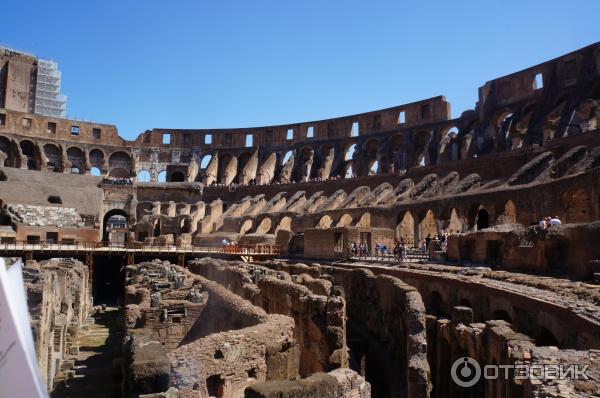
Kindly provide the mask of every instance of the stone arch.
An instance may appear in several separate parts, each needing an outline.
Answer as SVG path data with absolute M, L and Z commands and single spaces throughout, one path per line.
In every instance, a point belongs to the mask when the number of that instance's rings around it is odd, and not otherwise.
M 151 182 L 151 176 L 150 172 L 144 169 L 141 169 L 137 174 L 137 181 L 140 182 Z
M 402 214 L 398 216 L 396 228 L 396 240 L 403 240 L 406 245 L 410 246 L 414 246 L 415 242 L 414 219 L 410 211 L 407 211 Z
M 332 218 L 328 215 L 323 215 L 325 216 L 322 216 L 317 225 L 316 228 L 321 228 L 325 229 L 330 228 L 333 222 Z
M 79 172 L 77 174 L 85 174 L 85 156 L 83 150 L 78 147 L 73 146 L 67 149 L 67 158 L 71 166 L 72 173 L 76 173 L 74 171 L 76 168 Z
M 591 204 L 590 197 L 587 191 L 582 188 L 575 188 L 564 193 L 562 199 L 565 212 L 565 223 L 578 223 L 591 221 Z
M 368 174 L 371 175 L 375 175 L 379 174 L 380 169 L 378 160 L 371 160 L 370 164 L 368 168 Z
M 366 228 L 371 227 L 371 214 L 368 212 L 364 212 L 359 219 L 356 224 L 357 227 L 364 227 Z
M 271 218 L 267 217 L 264 217 L 258 225 L 255 231 L 255 233 L 260 234 L 268 234 L 271 230 L 272 226 L 272 222 Z
M 234 179 L 237 172 L 237 158 L 233 154 L 229 153 L 223 153 L 219 155 L 218 164 L 217 181 L 221 184 L 229 184 Z
M 109 163 L 110 175 L 113 176 L 117 174 L 120 176 L 126 176 L 121 178 L 127 178 L 131 176 L 132 168 L 132 161 L 131 156 L 127 153 L 122 151 L 118 151 L 111 154 L 109 158 Z M 118 169 L 120 171 L 114 171 Z
M 19 142 L 19 147 L 21 148 L 21 152 L 27 159 L 27 169 L 32 170 L 41 170 L 41 155 L 38 146 L 31 141 L 26 139 Z
M 108 229 L 110 224 L 110 220 L 116 217 L 121 217 L 125 219 L 125 226 L 128 226 L 129 215 L 125 210 L 121 209 L 112 209 L 105 213 L 103 219 L 103 242 L 109 243 L 109 231 Z
M 159 172 L 157 176 L 157 182 L 160 183 L 165 183 L 167 178 L 167 174 L 166 170 L 163 170 Z
M 95 148 L 89 152 L 89 158 L 90 164 L 92 167 L 96 167 L 102 171 L 106 170 L 105 169 L 105 155 L 104 153 L 101 149 Z
M 203 156 L 201 161 L 200 164 L 200 168 L 202 169 L 206 169 L 208 166 L 212 158 L 212 155 L 208 154 L 207 154 Z
M 46 166 L 48 171 L 59 172 L 63 172 L 62 150 L 58 146 L 54 144 L 49 143 L 44 145 L 43 150 L 44 150 L 44 154 L 47 160 Z
M 351 142 L 345 145 L 347 146 L 344 149 L 344 161 L 348 161 L 353 159 L 353 156 L 356 149 L 356 146 L 357 144 L 353 142 Z
M 419 224 L 419 239 L 425 239 L 429 236 L 431 239 L 438 234 L 438 228 L 436 219 L 432 210 L 428 209 L 421 212 Z
M 436 291 L 431 291 L 427 303 L 427 313 L 435 316 L 439 318 L 447 318 L 446 312 L 444 308 L 444 304 L 445 300 L 442 297 L 440 293 Z
M 405 136 L 402 134 L 396 134 L 390 139 L 389 144 L 389 156 L 391 168 L 391 172 L 398 172 L 407 169 L 406 160 L 406 153 Z
M 275 232 L 280 231 L 278 230 L 292 231 L 292 218 L 288 216 L 283 216 L 285 217 L 282 217 L 277 227 Z
M 102 175 L 102 171 L 97 167 L 91 167 L 90 170 L 90 175 L 95 176 L 100 176 Z
M 353 219 L 351 215 L 347 213 L 341 216 L 337 224 L 337 227 L 346 227 L 351 226 Z
M 240 230 L 240 235 L 243 235 L 247 233 L 252 229 L 253 225 L 253 221 L 252 219 L 248 219 L 243 222 L 241 227 Z
M 443 218 L 443 224 L 444 222 L 443 228 L 444 232 L 447 232 L 451 234 L 461 233 L 463 230 L 463 223 L 458 215 L 457 209 L 453 206 L 450 210 L 449 214 L 446 214 Z
M 476 230 L 479 230 L 487 228 L 490 226 L 490 216 L 488 212 L 485 208 L 481 207 L 477 212 L 476 219 Z
M 516 206 L 513 201 L 509 199 L 505 204 L 503 212 L 498 218 L 496 224 L 513 224 L 517 222 Z
M 252 157 L 253 153 L 248 151 L 244 151 L 239 155 L 238 156 L 236 177 L 234 178 L 234 182 L 243 183 L 240 180 L 243 173 L 244 169 L 248 162 Z
M 426 130 L 422 130 L 416 132 L 413 139 L 414 145 L 413 144 L 414 152 L 414 161 L 413 166 L 425 166 L 430 164 L 429 154 L 428 149 L 430 141 L 432 137 L 432 131 Z
M 346 179 L 355 177 L 355 175 L 353 169 L 352 164 L 349 163 L 345 165 L 344 174 L 343 174 Z
M 3 136 L 0 136 L 0 150 L 5 156 L 4 163 L 3 161 L 3 166 L 10 167 L 20 167 L 20 163 L 19 150 L 15 142 Z

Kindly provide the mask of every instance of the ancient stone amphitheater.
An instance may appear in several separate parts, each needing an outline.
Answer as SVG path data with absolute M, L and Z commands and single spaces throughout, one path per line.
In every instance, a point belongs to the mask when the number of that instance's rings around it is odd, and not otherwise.
M 476 107 L 451 119 L 450 105 L 442 96 L 381 110 L 332 119 L 266 127 L 223 129 L 151 129 L 129 142 L 118 135 L 116 126 L 40 116 L 16 110 L 15 99 L 29 89 L 21 82 L 36 71 L 36 61 L 12 54 L 0 54 L 0 65 L 9 72 L 3 76 L 0 106 L 0 250 L 5 257 L 22 257 L 40 373 L 53 397 L 236 397 L 257 398 L 528 397 L 600 397 L 600 47 L 599 43 L 483 84 Z M 543 229 L 539 221 L 548 216 L 562 222 Z

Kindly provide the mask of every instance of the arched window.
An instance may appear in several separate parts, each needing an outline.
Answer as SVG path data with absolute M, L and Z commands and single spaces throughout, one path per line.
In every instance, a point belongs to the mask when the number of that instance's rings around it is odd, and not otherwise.
M 292 155 L 292 151 L 288 151 L 284 156 L 282 162 L 283 166 L 284 165 L 288 162 Z
M 158 179 L 156 180 L 160 183 L 165 183 L 166 181 L 166 171 L 162 171 L 158 174 Z
M 185 181 L 185 177 L 183 173 L 179 171 L 175 171 L 171 176 L 171 182 L 183 182 Z
M 200 165 L 201 168 L 204 169 L 208 166 L 212 158 L 212 156 L 210 155 L 205 155 L 202 159 Z
M 479 230 L 484 229 L 489 227 L 489 215 L 486 209 L 480 208 L 477 214 L 477 230 Z
M 146 170 L 142 170 L 138 172 L 137 177 L 137 181 L 140 182 L 149 182 L 151 181 L 151 177 L 150 173 Z
M 369 175 L 377 175 L 379 170 L 379 164 L 377 160 L 373 161 L 369 170 Z
M 101 170 L 97 167 L 92 167 L 90 170 L 90 174 L 93 176 L 100 176 L 102 175 Z
M 346 152 L 344 156 L 344 160 L 351 160 L 355 151 L 356 147 L 356 144 L 352 144 L 346 151 Z

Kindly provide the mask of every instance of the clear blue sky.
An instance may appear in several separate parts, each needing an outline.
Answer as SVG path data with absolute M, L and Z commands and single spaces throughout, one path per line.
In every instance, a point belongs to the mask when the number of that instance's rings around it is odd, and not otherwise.
M 68 109 L 69 116 L 116 124 L 122 136 L 131 138 L 152 127 L 185 128 L 246 127 L 321 119 L 388 107 L 444 94 L 452 104 L 453 117 L 475 106 L 478 88 L 486 81 L 533 65 L 600 40 L 600 1 L 526 1 L 375 1 L 333 0 L 157 1 L 153 0 L 55 1 L 4 0 L 1 8 L 0 43 L 58 61 L 63 74 L 63 92 L 69 96 Z

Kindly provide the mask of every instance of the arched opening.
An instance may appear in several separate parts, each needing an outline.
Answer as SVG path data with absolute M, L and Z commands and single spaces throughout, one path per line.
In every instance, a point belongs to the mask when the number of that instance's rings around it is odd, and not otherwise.
M 102 171 L 105 167 L 104 163 L 105 161 L 104 152 L 103 152 L 99 149 L 92 149 L 89 153 L 89 158 L 91 166 L 97 168 Z
M 540 329 L 535 339 L 536 345 L 537 347 L 553 346 L 558 347 L 559 345 L 558 339 L 554 335 L 554 334 L 544 327 L 540 327 Z
M 217 174 L 218 178 L 218 182 L 222 184 L 228 185 L 232 182 L 235 177 L 237 173 L 237 158 L 231 154 L 226 153 L 219 156 L 218 167 L 218 172 Z
M 71 164 L 71 173 L 76 174 L 83 174 L 85 170 L 85 157 L 83 152 L 80 148 L 76 147 L 72 147 L 67 149 L 67 156 L 68 160 Z M 74 169 L 77 169 L 79 171 L 76 173 L 74 172 Z
M 504 310 L 494 310 L 492 316 L 492 320 L 501 320 L 505 321 L 509 323 L 512 323 L 512 320 L 509 314 Z
M 39 151 L 36 145 L 32 142 L 28 140 L 24 140 L 19 143 L 22 152 L 27 158 L 27 168 L 30 170 L 40 170 L 40 156 Z
M 176 171 L 171 174 L 171 182 L 183 182 L 185 181 L 185 177 L 183 173 L 179 171 Z
M 363 227 L 367 228 L 371 226 L 371 216 L 369 212 L 367 212 L 362 215 L 356 225 L 358 227 Z
M 97 167 L 91 167 L 90 172 L 91 175 L 94 176 L 100 176 L 102 175 L 101 170 Z
M 346 179 L 355 177 L 354 176 L 354 174 L 353 170 L 352 165 L 347 165 L 346 170 L 344 174 L 344 176 Z
M 326 229 L 331 227 L 333 221 L 332 218 L 328 215 L 324 215 L 319 221 L 316 227 L 319 228 Z
M 293 153 L 291 150 L 286 152 L 282 160 L 282 165 L 288 164 L 287 163 L 291 157 Z
M 253 223 L 251 219 L 248 219 L 244 221 L 240 229 L 240 235 L 243 235 L 247 233 L 252 229 L 253 225 Z
M 448 223 L 447 231 L 448 233 L 453 234 L 462 232 L 463 227 L 462 223 L 458 217 L 457 212 L 455 208 L 454 207 L 451 211 L 449 225 Z
M 487 210 L 483 208 L 480 208 L 477 213 L 476 229 L 479 230 L 484 229 L 489 227 L 489 214 Z
M 259 224 L 255 232 L 258 234 L 267 234 L 270 232 L 272 225 L 272 220 L 267 217 L 262 219 L 262 220 Z
M 16 144 L 5 137 L 0 136 L 0 152 L 3 152 L 6 156 L 4 161 L 3 166 L 10 167 L 19 167 L 20 165 L 19 157 L 17 155 L 18 152 Z
M 504 206 L 503 212 L 501 216 L 497 220 L 496 224 L 513 224 L 517 222 L 516 211 L 516 207 L 513 202 L 512 200 L 508 200 Z
M 431 239 L 435 237 L 438 233 L 437 223 L 432 210 L 428 209 L 422 217 L 421 221 L 419 224 L 419 240 L 425 239 L 428 237 Z
M 346 213 L 341 217 L 337 224 L 337 227 L 346 227 L 351 225 L 353 220 L 352 216 L 351 215 Z
M 444 310 L 444 301 L 441 296 L 439 292 L 433 290 L 430 295 L 428 302 L 427 311 L 428 314 L 433 315 L 439 318 L 446 318 L 447 316 Z
M 349 146 L 345 152 L 344 159 L 345 160 L 347 161 L 352 159 L 356 148 L 356 144 L 353 144 Z
M 375 161 L 372 161 L 370 166 L 369 169 L 369 175 L 377 175 L 379 172 L 379 163 L 377 160 L 373 160 Z
M 112 169 L 122 169 L 126 175 L 126 176 L 120 178 L 127 178 L 131 176 L 132 166 L 132 161 L 130 155 L 125 152 L 119 151 L 112 154 L 109 158 L 109 167 L 112 171 Z
M 414 246 L 414 240 L 415 236 L 414 231 L 414 219 L 412 215 L 408 210 L 403 215 L 399 216 L 396 228 L 396 239 L 404 242 L 405 245 L 410 246 Z
M 48 171 L 58 172 L 62 172 L 63 170 L 62 153 L 60 149 L 56 145 L 50 144 L 46 144 L 44 147 L 44 153 L 47 159 L 46 167 Z
M 160 183 L 164 183 L 166 182 L 166 178 L 167 174 L 166 171 L 162 170 L 164 171 L 159 172 L 157 178 L 157 182 Z
M 237 167 L 237 172 L 235 177 L 232 181 L 242 184 L 246 183 L 251 180 L 250 176 L 244 176 L 244 170 L 252 157 L 252 152 L 243 152 L 238 156 Z M 256 173 L 251 173 L 251 175 Z
M 207 154 L 207 155 L 204 156 L 201 161 L 200 166 L 201 169 L 206 169 L 208 166 L 212 158 L 212 156 Z
M 389 146 L 390 150 L 389 154 L 390 158 L 390 162 L 393 172 L 400 172 L 406 170 L 406 152 L 405 139 L 404 135 L 399 134 L 394 136 L 390 141 L 390 145 Z
M 151 175 L 149 171 L 145 170 L 140 170 L 137 174 L 137 181 L 140 182 L 150 182 L 151 180 Z
M 280 222 L 275 232 L 277 232 L 279 230 L 292 231 L 292 218 L 288 216 L 284 216 L 280 221 Z
M 424 166 L 429 164 L 428 153 L 427 148 L 428 150 L 429 143 L 432 137 L 433 133 L 432 131 L 418 131 L 414 136 L 414 166 Z
M 128 227 L 128 215 L 124 210 L 118 209 L 113 209 L 106 213 L 103 218 L 103 241 L 105 244 L 118 245 L 124 245 L 127 243 Z

